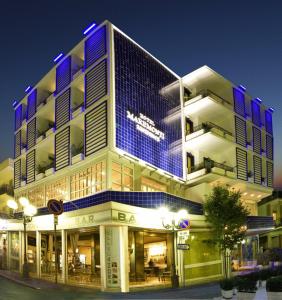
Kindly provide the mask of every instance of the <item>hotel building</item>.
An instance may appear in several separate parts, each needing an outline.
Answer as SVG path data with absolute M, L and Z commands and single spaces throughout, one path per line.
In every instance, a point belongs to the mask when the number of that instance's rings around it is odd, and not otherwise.
M 257 233 L 273 227 L 272 217 L 257 217 L 257 202 L 272 193 L 273 173 L 273 147 L 272 110 L 264 106 L 259 98 L 252 98 L 243 87 L 235 85 L 205 65 L 181 78 L 112 24 L 106 21 L 100 25 L 85 31 L 85 38 L 67 54 L 56 57 L 54 66 L 36 85 L 27 88 L 25 97 L 14 105 L 15 111 L 14 186 L 15 200 L 26 196 L 39 212 L 27 226 L 28 261 L 32 275 L 47 279 L 54 278 L 54 243 L 53 218 L 46 206 L 49 199 L 64 200 L 64 212 L 58 219 L 59 280 L 64 283 L 98 286 L 103 290 L 118 290 L 124 292 L 137 286 L 162 285 L 169 284 L 174 256 L 181 285 L 190 284 L 222 277 L 222 264 L 219 250 L 203 242 L 209 237 L 209 228 L 205 221 L 202 204 L 206 196 L 216 184 L 223 184 L 242 192 L 242 200 L 251 212 L 247 221 L 249 240 L 253 248 L 257 247 Z M 23 259 L 23 226 L 21 220 L 8 220 L 1 229 L 9 249 L 6 258 L 9 270 L 21 271 Z M 176 217 L 177 210 L 188 209 L 191 226 L 189 230 L 181 230 L 175 240 L 171 230 L 165 229 L 158 210 L 162 205 L 170 208 L 170 217 Z M 189 243 L 190 250 L 177 250 L 177 243 Z M 23 210 L 19 206 L 18 215 Z

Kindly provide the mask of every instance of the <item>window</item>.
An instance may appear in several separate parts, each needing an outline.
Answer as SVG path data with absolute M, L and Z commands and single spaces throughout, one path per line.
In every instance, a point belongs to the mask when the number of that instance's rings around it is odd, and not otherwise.
M 114 162 L 112 162 L 112 188 L 113 190 L 124 191 L 132 191 L 133 189 L 133 169 L 129 167 L 126 166 L 122 166 L 121 164 Z
M 106 164 L 104 160 L 92 166 L 78 172 L 77 172 L 71 176 L 71 199 L 75 199 L 84 197 L 106 189 Z
M 66 177 L 65 177 L 61 179 L 56 181 L 56 182 L 46 185 L 46 202 L 51 199 L 62 200 L 66 200 L 67 196 L 67 181 Z
M 39 186 L 29 190 L 28 193 L 28 198 L 31 204 L 37 207 L 44 207 L 45 205 L 44 188 L 43 186 Z
M 141 177 L 141 191 L 146 192 L 157 192 L 161 191 L 162 192 L 166 192 L 167 190 L 167 188 L 165 184 L 160 183 L 156 181 L 145 177 Z

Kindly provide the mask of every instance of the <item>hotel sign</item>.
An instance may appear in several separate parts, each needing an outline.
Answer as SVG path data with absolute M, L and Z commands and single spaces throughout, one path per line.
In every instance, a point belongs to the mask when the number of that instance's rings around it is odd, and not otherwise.
M 129 111 L 127 111 L 127 118 L 136 123 L 136 129 L 146 135 L 158 142 L 165 139 L 165 135 L 163 132 L 156 128 L 155 123 L 155 122 L 140 112 L 138 116 L 137 116 L 133 113 Z

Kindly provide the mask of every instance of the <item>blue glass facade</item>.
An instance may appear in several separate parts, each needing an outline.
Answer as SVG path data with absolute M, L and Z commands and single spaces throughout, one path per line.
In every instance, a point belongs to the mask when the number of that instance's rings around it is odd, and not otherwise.
M 83 198 L 69 202 L 64 203 L 64 212 L 73 211 L 79 209 L 90 207 L 112 201 L 120 203 L 139 207 L 155 209 L 164 206 L 168 207 L 170 210 L 175 212 L 181 209 L 186 209 L 190 214 L 201 215 L 203 214 L 203 208 L 202 204 L 194 202 L 169 194 L 162 192 L 132 192 L 110 191 L 106 191 L 99 193 Z M 44 215 L 49 214 L 48 208 L 46 207 L 38 209 L 38 215 Z
M 125 37 L 120 32 L 114 31 L 115 64 L 116 124 L 116 146 L 130 154 L 151 164 L 167 172 L 179 177 L 183 177 L 182 143 L 180 88 L 179 80 L 169 71 L 139 47 Z

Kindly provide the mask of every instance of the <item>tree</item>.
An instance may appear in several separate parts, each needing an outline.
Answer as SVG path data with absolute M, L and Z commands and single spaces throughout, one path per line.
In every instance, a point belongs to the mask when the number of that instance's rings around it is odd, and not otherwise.
M 230 276 L 231 267 L 230 260 L 230 251 L 234 249 L 244 238 L 247 230 L 246 223 L 246 218 L 249 213 L 240 200 L 241 195 L 240 192 L 228 189 L 228 187 L 220 186 L 215 186 L 212 191 L 211 194 L 207 196 L 206 202 L 204 204 L 204 210 L 206 217 L 206 221 L 212 226 L 212 237 L 208 242 L 218 245 L 224 258 L 224 274 L 226 278 Z

